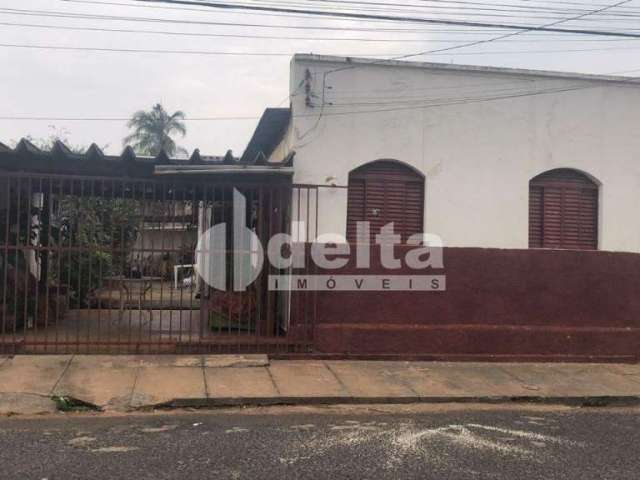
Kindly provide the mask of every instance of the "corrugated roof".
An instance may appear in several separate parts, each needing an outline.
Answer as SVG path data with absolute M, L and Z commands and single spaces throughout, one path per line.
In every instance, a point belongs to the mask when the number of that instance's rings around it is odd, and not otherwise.
M 240 161 L 249 163 L 264 164 L 283 139 L 285 135 L 290 122 L 291 112 L 289 108 L 267 108 L 264 112 Z
M 203 172 L 208 168 L 212 171 L 218 168 L 232 169 L 237 166 L 248 170 L 257 169 L 254 163 L 233 156 L 230 150 L 223 156 L 203 156 L 197 148 L 189 159 L 171 158 L 163 150 L 155 157 L 137 155 L 131 147 L 127 146 L 119 156 L 107 155 L 94 143 L 83 153 L 74 152 L 62 142 L 56 140 L 50 150 L 42 150 L 27 139 L 23 137 L 13 149 L 0 142 L 0 170 L 61 174 L 100 175 L 109 176 L 152 177 L 158 167 L 192 167 L 201 166 L 206 168 L 197 170 Z M 269 164 L 269 167 L 275 169 L 292 167 L 292 158 L 287 158 L 284 162 Z

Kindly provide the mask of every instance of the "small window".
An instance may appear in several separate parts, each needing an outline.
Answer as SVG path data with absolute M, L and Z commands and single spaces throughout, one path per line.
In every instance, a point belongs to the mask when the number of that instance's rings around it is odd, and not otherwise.
M 424 177 L 411 168 L 395 161 L 385 160 L 379 160 L 364 165 L 352 171 L 349 176 L 348 193 L 347 232 L 347 238 L 349 242 L 355 242 L 357 237 L 357 222 L 366 221 L 370 222 L 370 242 L 375 243 L 375 236 L 379 234 L 381 228 L 391 222 L 394 222 L 394 232 L 400 234 L 403 242 L 411 235 L 423 232 L 424 200 Z
M 549 171 L 537 176 L 530 181 L 529 188 L 529 248 L 543 248 L 593 250 L 598 249 L 598 185 L 586 175 L 571 169 L 558 169 Z

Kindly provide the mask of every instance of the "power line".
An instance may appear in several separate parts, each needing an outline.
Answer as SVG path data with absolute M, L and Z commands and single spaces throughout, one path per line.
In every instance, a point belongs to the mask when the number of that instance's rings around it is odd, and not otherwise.
M 508 38 L 519 35 L 537 28 L 537 29 L 552 28 L 556 25 L 569 21 L 583 18 L 589 15 L 599 13 L 627 3 L 631 0 L 623 0 L 615 4 L 605 6 L 594 11 L 554 22 L 538 27 L 523 29 L 488 39 L 479 41 L 471 42 L 465 44 L 413 54 L 408 54 L 393 58 L 396 60 L 429 54 L 436 54 L 441 52 L 483 44 Z M 319 126 L 325 112 L 326 98 L 326 83 L 328 75 L 341 71 L 356 68 L 352 65 L 344 67 L 323 72 L 322 83 L 321 105 L 315 124 L 302 134 L 298 135 L 298 140 L 301 140 L 307 136 Z
M 306 5 L 310 5 L 318 3 L 327 4 L 339 9 L 343 4 L 354 5 L 393 7 L 401 7 L 420 8 L 428 10 L 434 10 L 443 9 L 459 11 L 460 7 L 455 5 L 464 4 L 465 12 L 472 11 L 502 12 L 523 13 L 555 13 L 564 15 L 585 13 L 591 10 L 586 8 L 568 10 L 560 7 L 539 6 L 531 5 L 521 6 L 510 4 L 487 2 L 451 1 L 436 2 L 440 5 L 424 5 L 428 2 L 422 2 L 422 5 L 402 3 L 391 3 L 379 1 L 351 0 L 309 0 Z M 626 16 L 626 13 L 612 13 L 610 14 L 603 14 L 609 16 Z M 625 7 L 628 9 L 633 9 L 633 13 L 639 11 L 632 7 Z M 84 0 L 61 0 L 75 2 Z M 597 7 L 607 5 L 593 5 Z
M 479 31 L 488 33 L 501 31 L 502 29 L 477 28 L 472 31 L 461 29 L 441 29 L 382 27 L 353 27 L 325 26 L 311 25 L 307 26 L 299 25 L 231 22 L 195 20 L 143 17 L 77 13 L 56 11 L 20 9 L 0 7 L 0 13 L 23 16 L 31 16 L 53 18 L 84 19 L 90 20 L 177 24 L 211 26 L 226 26 L 260 28 L 329 31 L 364 32 L 386 32 L 409 33 L 415 32 L 426 33 L 450 33 L 475 34 Z M 628 36 L 624 30 L 609 30 L 618 36 Z M 371 20 L 371 22 L 388 22 L 384 20 Z M 530 27 L 522 26 L 517 29 L 525 29 Z M 347 19 L 337 18 L 331 20 L 349 20 Z M 167 8 L 171 10 L 179 10 L 176 8 Z M 625 35 L 618 35 L 618 33 L 625 33 Z M 640 38 L 640 35 L 631 38 Z M 549 33 L 543 31 L 537 33 Z
M 593 35 L 616 36 L 631 38 L 640 38 L 640 34 L 599 30 L 583 29 L 563 29 L 552 27 L 542 27 L 488 22 L 476 22 L 461 20 L 453 20 L 445 19 L 381 15 L 374 15 L 361 13 L 331 12 L 316 10 L 301 9 L 225 3 L 208 3 L 189 0 L 133 0 L 138 2 L 149 3 L 162 3 L 174 5 L 194 5 L 225 10 L 251 10 L 255 11 L 300 14 L 305 14 L 310 16 L 339 17 L 357 20 L 388 20 L 396 22 L 404 22 L 472 27 L 481 27 L 514 30 L 522 30 Z
M 591 15 L 597 14 L 628 3 L 632 0 L 623 0 L 611 5 L 610 5 L 588 12 L 568 18 L 559 20 L 539 27 L 534 27 L 523 29 L 519 31 L 509 33 L 488 39 L 475 41 L 462 45 L 458 45 L 429 52 L 427 53 L 438 53 L 463 48 L 475 46 L 488 43 L 502 40 L 533 31 L 539 31 L 548 29 L 560 24 L 581 19 Z M 418 56 L 413 54 L 402 57 L 403 58 Z
M 638 86 L 639 77 L 629 77 L 616 79 L 607 79 L 595 84 L 550 88 L 529 92 L 513 94 L 499 95 L 488 97 L 464 97 L 435 104 L 425 105 L 412 105 L 404 107 L 380 109 L 372 109 L 331 112 L 324 113 L 328 116 L 339 116 L 351 114 L 359 114 L 434 108 L 443 106 L 478 103 L 500 100 L 576 91 L 607 86 Z M 131 117 L 60 117 L 38 116 L 6 116 L 0 116 L 0 120 L 33 121 L 128 121 Z M 184 121 L 233 121 L 256 120 L 261 117 L 255 116 L 209 116 L 207 117 L 186 117 Z M 638 72 L 640 69 L 632 69 L 611 73 L 616 74 Z M 294 118 L 315 116 L 314 114 L 294 114 Z M 586 79 L 585 81 L 594 82 L 598 79 Z
M 566 8 L 558 7 L 549 7 L 544 1 L 536 6 L 536 2 L 528 0 L 524 0 L 525 6 L 520 6 L 513 4 L 489 2 L 479 2 L 464 0 L 415 0 L 427 5 L 423 5 L 409 4 L 413 7 L 421 7 L 427 9 L 438 9 L 443 8 L 460 10 L 459 5 L 463 5 L 465 9 L 472 9 L 476 10 L 488 8 L 503 7 L 508 7 L 503 11 L 540 11 L 547 12 L 551 11 L 563 13 L 581 13 L 586 11 L 584 2 L 554 1 L 553 3 L 557 5 L 570 5 L 573 7 L 582 7 L 581 9 L 573 8 L 574 12 L 569 12 Z M 85 0 L 59 0 L 69 3 L 104 5 L 115 5 L 138 8 L 146 8 L 185 11 L 207 11 L 207 9 L 184 8 L 184 6 L 168 7 L 156 5 L 137 5 L 126 3 L 118 3 L 111 1 Z M 403 4 L 379 2 L 365 2 L 361 0 L 356 1 L 344 0 L 307 0 L 308 4 L 319 3 L 330 3 L 339 4 L 343 3 L 360 4 L 368 4 L 373 3 L 381 5 L 397 6 Z M 628 6 L 621 6 L 619 10 L 630 12 L 640 12 L 640 8 Z M 590 4 L 591 7 L 601 7 L 606 6 L 606 4 Z
M 483 9 L 490 10 L 497 7 L 506 7 L 505 11 L 534 11 L 566 13 L 585 13 L 591 9 L 585 7 L 585 3 L 554 1 L 552 6 L 546 5 L 550 2 L 543 2 L 538 5 L 534 2 L 527 0 L 525 1 L 526 5 L 520 6 L 516 4 L 510 3 L 480 2 L 455 0 L 416 0 L 423 4 L 424 8 L 437 8 L 437 5 L 424 5 L 428 3 L 430 4 L 435 3 L 440 5 L 445 4 L 442 8 L 455 8 L 459 10 L 461 4 L 466 9 Z M 383 2 L 375 2 L 360 0 L 309 0 L 310 3 L 323 3 L 327 2 L 340 4 L 344 3 L 361 4 L 376 4 L 387 5 Z M 566 8 L 555 6 L 566 3 L 583 8 L 573 8 L 571 12 Z M 638 8 L 630 6 L 621 6 L 620 10 L 638 12 Z M 608 4 L 586 4 L 592 7 L 606 7 Z M 411 6 L 419 6 L 414 4 L 407 4 Z M 388 5 L 397 5 L 392 3 Z M 455 7 L 452 5 L 459 5 Z
M 355 1 L 349 0 L 338 1 L 334 0 L 317 0 L 313 3 L 305 3 L 288 1 L 284 2 L 271 2 L 262 2 L 258 3 L 254 1 L 234 2 L 234 4 L 244 7 L 253 6 L 306 8 L 318 2 L 322 2 L 323 11 L 328 13 L 337 11 L 368 12 L 379 12 L 414 13 L 423 14 L 425 10 L 412 10 L 398 7 L 403 7 L 421 8 L 436 14 L 445 14 L 459 13 L 460 8 L 446 5 L 420 5 L 399 3 L 377 2 L 359 0 Z M 476 4 L 477 5 L 485 5 L 480 7 L 472 6 L 465 6 L 465 13 L 467 17 L 472 16 L 493 17 L 514 18 L 508 13 L 515 13 L 540 20 L 550 19 L 550 17 L 542 17 L 538 15 L 553 14 L 557 15 L 577 14 L 587 12 L 587 9 L 568 9 L 549 8 L 533 10 L 523 7 L 497 8 L 494 3 Z M 623 20 L 627 17 L 638 16 L 634 13 L 607 13 L 602 16 L 611 17 Z M 61 0 L 66 1 L 78 2 L 84 0 Z
M 143 8 L 173 11 L 206 12 L 211 12 L 211 10 L 206 8 L 191 8 L 183 6 L 178 6 L 172 7 L 160 5 L 142 4 L 131 4 L 109 1 L 83 0 L 60 0 L 69 3 L 98 5 L 119 6 L 135 8 Z M 272 16 L 290 18 L 309 18 L 304 15 L 283 14 L 262 12 L 250 12 L 246 11 L 242 14 L 252 15 Z M 493 5 L 493 4 L 459 1 L 444 1 L 440 3 L 462 4 Z M 455 7 L 443 6 L 435 6 L 431 5 L 424 8 L 442 8 L 450 9 Z M 350 21 L 350 18 L 332 18 L 332 21 Z M 387 23 L 387 20 L 370 20 L 369 23 Z M 526 13 L 526 11 L 518 10 L 512 11 Z M 516 7 L 519 8 L 530 8 L 528 7 Z M 640 9 L 636 11 L 640 14 Z M 438 1 L 436 0 L 427 0 L 430 1 Z M 497 4 L 505 6 L 505 4 Z M 469 15 L 473 15 L 472 11 Z M 477 8 L 471 7 L 475 10 Z
M 5 13 L 14 15 L 58 18 L 81 19 L 108 21 L 119 21 L 132 22 L 177 24 L 211 26 L 223 26 L 303 30 L 337 31 L 350 32 L 355 31 L 359 32 L 363 31 L 370 32 L 389 32 L 406 33 L 421 32 L 426 33 L 435 31 L 423 28 L 399 28 L 347 27 L 325 26 L 310 25 L 310 26 L 236 22 L 208 21 L 143 17 L 119 16 L 73 13 L 54 11 L 43 11 L 7 8 L 0 7 L 0 13 Z M 457 32 L 463 33 L 463 30 L 436 30 L 440 32 L 450 33 Z
M 337 2 L 326 0 L 321 0 L 325 3 L 324 8 L 332 11 L 336 9 L 356 11 L 388 11 L 406 13 L 424 13 L 424 10 L 446 13 L 452 11 L 456 11 L 460 8 L 452 6 L 430 5 L 400 4 L 396 3 L 355 1 Z M 566 13 L 556 9 L 521 9 L 528 7 L 508 8 L 484 7 L 468 7 L 467 14 L 483 16 L 503 16 L 496 14 L 504 13 L 539 14 Z M 71 3 L 106 5 L 117 5 L 130 7 L 155 8 L 162 8 L 170 10 L 199 11 L 197 12 L 207 11 L 207 9 L 203 9 L 172 7 L 166 7 L 151 5 L 136 5 L 108 2 L 102 2 L 91 0 L 60 0 Z M 276 3 L 276 6 L 284 5 L 302 7 L 309 6 L 309 4 L 287 2 L 286 4 Z M 423 9 L 423 10 L 412 10 L 396 7 L 411 7 Z M 343 4 L 360 6 L 359 8 L 353 7 L 344 7 Z M 378 8 L 364 7 L 369 6 L 385 7 L 384 9 Z M 492 13 L 476 13 L 478 12 L 494 12 Z M 246 3 L 242 5 L 253 5 Z
M 86 47 L 43 45 L 15 44 L 0 43 L 0 48 L 14 48 L 40 50 L 115 53 L 152 54 L 187 55 L 218 56 L 279 57 L 291 57 L 299 52 L 252 52 L 230 51 L 190 50 L 118 48 L 108 47 Z M 511 50 L 480 52 L 462 52 L 446 53 L 447 48 L 411 54 L 398 54 L 393 58 L 387 58 L 389 54 L 378 54 L 364 53 L 341 55 L 345 57 L 376 58 L 381 57 L 381 61 L 393 60 L 415 56 L 423 56 L 427 55 L 438 56 L 448 56 L 452 55 L 459 56 L 487 55 L 533 54 L 568 53 L 583 53 L 603 51 L 633 51 L 640 50 L 640 47 L 603 47 L 599 48 L 542 50 Z M 347 67 L 342 68 L 322 73 L 336 72 L 351 69 Z M 461 46 L 469 46 L 468 43 Z M 367 65 L 376 64 L 373 62 Z
M 259 39 L 288 40 L 319 41 L 341 41 L 387 43 L 445 43 L 462 42 L 462 39 L 425 39 L 381 38 L 359 37 L 317 37 L 295 36 L 239 34 L 213 33 L 204 33 L 176 31 L 129 29 L 118 28 L 114 29 L 99 27 L 91 27 L 56 25 L 4 22 L 0 21 L 0 25 L 5 26 L 25 28 L 37 28 L 49 30 L 101 32 L 113 33 L 151 34 L 159 35 L 197 37 L 228 38 Z M 560 39 L 549 40 L 549 37 L 519 41 L 523 43 L 537 43 L 541 41 L 582 42 L 622 42 L 635 41 L 635 39 L 608 38 L 588 39 L 567 39 L 563 35 Z M 481 33 L 473 32 L 474 36 Z

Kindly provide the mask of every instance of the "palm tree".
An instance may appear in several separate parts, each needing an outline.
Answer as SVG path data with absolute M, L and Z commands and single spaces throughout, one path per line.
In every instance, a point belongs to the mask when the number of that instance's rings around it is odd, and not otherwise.
M 138 154 L 156 156 L 162 149 L 170 156 L 180 153 L 186 153 L 185 149 L 176 145 L 171 135 L 178 132 L 183 138 L 186 134 L 186 127 L 184 123 L 185 114 L 181 111 L 177 111 L 170 115 L 166 111 L 162 105 L 158 103 L 149 111 L 139 111 L 134 114 L 128 122 L 127 126 L 134 131 L 124 139 L 123 144 L 126 145 L 130 144 Z

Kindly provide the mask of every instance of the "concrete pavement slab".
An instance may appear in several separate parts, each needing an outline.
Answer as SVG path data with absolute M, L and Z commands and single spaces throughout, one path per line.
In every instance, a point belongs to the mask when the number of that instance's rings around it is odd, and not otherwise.
M 395 374 L 394 363 L 366 361 L 355 362 L 333 361 L 324 361 L 327 366 L 338 378 L 350 395 L 361 397 L 416 397 L 417 395 L 402 379 Z
M 240 355 L 226 355 L 210 355 L 204 356 L 204 366 L 212 368 L 224 368 L 231 367 L 235 368 L 248 367 L 264 367 L 270 364 L 267 355 L 262 354 Z
M 279 393 L 269 372 L 266 367 L 248 367 L 246 368 L 205 368 L 204 370 L 209 398 L 263 398 L 278 397 Z
M 72 357 L 71 355 L 21 355 L 10 358 L 0 366 L 0 393 L 30 393 L 48 396 L 50 395 L 58 381 L 69 364 Z
M 49 414 L 57 412 L 57 405 L 52 399 L 47 396 L 25 393 L 0 393 L 0 415 L 28 415 Z
M 128 408 L 136 378 L 139 361 L 133 356 L 91 356 L 77 355 L 72 360 L 68 368 L 58 383 L 54 391 L 54 395 L 67 396 L 106 410 L 124 410 Z
M 468 396 L 470 392 L 468 389 L 456 382 L 438 368 L 434 368 L 432 362 L 426 365 L 419 362 L 395 362 L 387 367 L 388 371 L 394 376 L 407 385 L 421 397 L 439 397 L 443 396 L 458 397 Z
M 519 381 L 500 369 L 497 364 L 463 363 L 435 362 L 404 362 L 398 362 L 394 367 L 390 367 L 392 371 L 422 397 L 441 397 L 445 396 L 458 397 L 506 397 L 531 395 L 530 391 L 526 390 Z
M 640 364 L 615 364 L 613 365 L 608 365 L 610 371 L 624 375 L 627 375 L 633 377 L 638 377 L 640 380 Z
M 602 364 L 506 364 L 499 367 L 517 378 L 529 389 L 539 395 L 551 397 L 605 396 L 640 395 L 640 383 L 633 381 L 612 369 L 610 365 Z
M 137 357 L 142 368 L 169 367 L 201 367 L 203 364 L 203 357 L 199 355 L 141 355 Z
M 187 405 L 194 403 L 202 404 L 207 399 L 203 370 L 200 366 L 196 368 L 158 366 L 154 368 L 139 368 L 131 401 L 131 407 L 138 408 L 167 403 L 179 400 L 179 405 Z
M 333 374 L 322 361 L 295 361 L 279 360 L 277 361 L 272 361 L 268 368 L 275 382 L 277 388 L 281 395 L 285 397 L 324 397 L 347 396 L 348 393 Z

